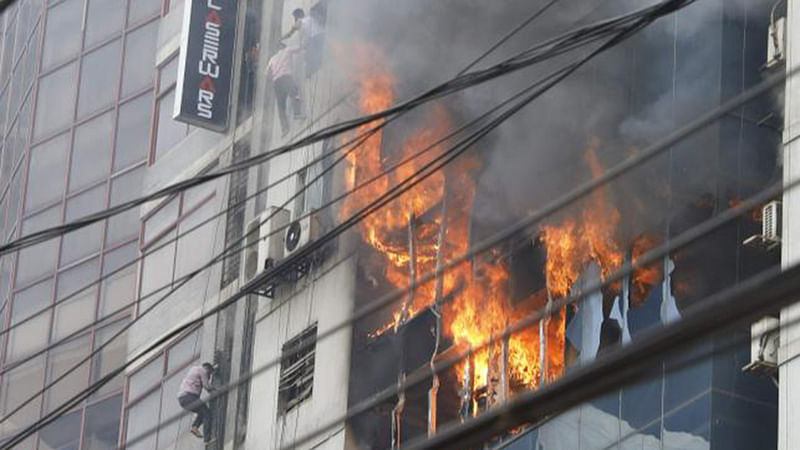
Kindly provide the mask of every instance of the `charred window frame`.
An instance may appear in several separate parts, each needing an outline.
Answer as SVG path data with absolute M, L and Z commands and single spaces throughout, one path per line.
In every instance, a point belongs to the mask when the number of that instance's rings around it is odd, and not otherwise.
M 317 330 L 316 323 L 284 344 L 282 348 L 282 356 L 280 370 L 278 408 L 278 414 L 282 415 L 312 396 Z

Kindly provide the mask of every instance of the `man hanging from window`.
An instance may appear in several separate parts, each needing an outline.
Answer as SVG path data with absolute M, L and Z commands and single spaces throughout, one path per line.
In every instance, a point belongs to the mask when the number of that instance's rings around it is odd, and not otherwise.
M 282 41 L 279 45 L 279 50 L 269 59 L 267 67 L 267 75 L 272 79 L 283 136 L 287 135 L 290 130 L 289 120 L 287 115 L 286 106 L 287 99 L 291 99 L 293 112 L 296 118 L 302 118 L 301 101 L 297 84 L 293 72 L 293 56 L 297 49 L 290 49 Z
M 318 5 L 311 9 L 311 16 L 307 16 L 302 8 L 293 9 L 292 15 L 295 21 L 293 26 L 281 39 L 285 40 L 292 36 L 295 32 L 299 33 L 299 49 L 304 52 L 305 72 L 308 79 L 319 69 L 321 64 L 324 42 L 324 17 L 323 8 Z
M 206 444 L 213 442 L 212 433 L 212 414 L 210 409 L 200 397 L 203 389 L 211 393 L 216 389 L 210 385 L 209 379 L 214 371 L 214 367 L 211 363 L 205 362 L 200 366 L 195 366 L 190 369 L 180 385 L 178 396 L 178 401 L 181 407 L 185 410 L 195 413 L 196 417 L 191 426 L 190 432 L 199 438 L 203 438 Z M 199 428 L 202 423 L 203 429 L 202 435 Z

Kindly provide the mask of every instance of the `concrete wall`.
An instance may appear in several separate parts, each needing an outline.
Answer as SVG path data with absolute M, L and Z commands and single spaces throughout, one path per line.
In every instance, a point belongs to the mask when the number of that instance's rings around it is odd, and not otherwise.
M 251 383 L 246 441 L 243 448 L 250 449 L 279 448 L 347 410 L 351 338 L 351 330 L 347 328 L 317 344 L 312 396 L 284 415 L 278 416 L 278 381 L 280 368 L 276 367 L 256 376 Z M 280 286 L 274 300 L 261 298 L 255 332 L 252 368 L 257 369 L 281 356 L 282 345 L 316 322 L 320 334 L 346 319 L 353 311 L 355 271 L 354 260 L 347 255 L 346 246 L 341 244 L 336 254 L 295 284 Z M 294 140 L 304 133 L 332 123 L 342 118 L 339 110 L 322 114 L 339 100 L 339 79 L 327 54 L 321 69 L 311 77 L 302 76 L 302 64 L 298 60 L 297 76 L 305 111 L 305 119 L 291 120 L 291 132 L 286 136 L 281 136 L 271 81 L 266 77 L 266 64 L 277 41 L 292 26 L 291 10 L 300 7 L 307 11 L 317 1 L 305 0 L 273 0 L 263 2 L 261 52 L 253 127 L 253 153 L 263 153 Z M 272 159 L 256 170 L 249 187 L 250 194 L 288 176 L 286 180 L 264 192 L 247 212 L 248 222 L 258 213 L 268 207 L 281 207 L 288 210 L 292 219 L 303 213 L 292 198 L 298 190 L 297 172 L 323 153 L 323 144 L 319 143 Z M 301 448 L 340 449 L 348 447 L 343 424 Z M 341 191 L 341 171 L 337 169 L 334 173 L 334 196 Z M 322 199 L 317 198 L 306 206 L 313 208 L 318 207 Z M 308 175 L 309 181 L 317 172 L 311 170 Z M 329 9 L 329 27 L 332 13 Z
M 351 330 L 346 328 L 317 343 L 316 348 L 313 389 L 311 397 L 283 415 L 278 416 L 278 390 L 279 366 L 257 376 L 252 380 L 248 429 L 244 449 L 260 450 L 267 448 L 279 448 L 336 416 L 345 412 L 347 407 Z M 280 357 L 283 344 L 316 322 L 320 335 L 352 314 L 354 281 L 354 259 L 347 258 L 340 262 L 334 262 L 292 286 L 288 286 L 272 301 L 261 305 L 256 331 L 253 367 L 260 367 Z M 345 434 L 343 425 L 299 448 L 340 449 L 345 448 Z
M 800 441 L 800 428 L 796 425 L 800 419 L 800 361 L 797 357 L 800 353 L 800 326 L 788 323 L 800 319 L 800 304 L 782 310 L 781 317 L 782 327 L 780 335 L 779 364 L 779 406 L 778 449 L 783 450 L 796 449 Z M 787 80 L 785 95 L 784 160 L 784 184 L 800 178 L 800 79 L 794 77 Z M 796 189 L 783 195 L 783 230 L 782 263 L 785 268 L 800 262 L 800 192 Z M 788 0 L 787 9 L 787 40 L 786 63 L 787 71 L 800 66 L 800 0 Z

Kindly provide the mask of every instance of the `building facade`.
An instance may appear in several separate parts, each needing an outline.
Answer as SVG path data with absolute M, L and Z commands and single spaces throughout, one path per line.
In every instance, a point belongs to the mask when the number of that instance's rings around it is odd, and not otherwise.
M 26 442 L 26 448 L 203 448 L 202 442 L 189 433 L 190 415 L 172 421 L 181 411 L 175 396 L 187 369 L 208 360 L 219 366 L 213 382 L 221 386 L 274 362 L 280 362 L 213 401 L 215 448 L 280 449 L 429 364 L 471 344 L 451 331 L 457 310 L 443 309 L 444 323 L 427 313 L 405 316 L 407 305 L 393 305 L 310 346 L 306 345 L 376 298 L 408 281 L 409 262 L 393 273 L 383 252 L 358 228 L 335 239 L 257 291 L 151 352 L 142 351 L 186 320 L 197 317 L 235 293 L 272 262 L 279 262 L 338 224 L 351 210 L 347 203 L 328 203 L 371 176 L 367 151 L 337 167 L 323 155 L 345 141 L 341 137 L 287 153 L 255 167 L 151 203 L 97 225 L 0 258 L 0 305 L 2 354 L 0 404 L 3 415 L 133 321 L 132 327 L 94 358 L 0 426 L 0 443 L 124 361 L 134 361 L 124 375 Z M 529 10 L 528 2 L 513 2 L 501 9 L 452 3 L 328 2 L 321 0 L 249 0 L 238 2 L 229 129 L 219 133 L 173 120 L 185 4 L 176 0 L 52 0 L 19 0 L 0 17 L 0 226 L 3 242 L 88 214 L 284 145 L 308 131 L 376 110 L 388 100 L 367 95 L 379 93 L 406 99 L 460 68 Z M 771 3 L 709 0 L 664 19 L 586 67 L 519 118 L 521 124 L 483 141 L 470 162 L 421 190 L 439 195 L 387 233 L 404 252 L 418 244 L 422 256 L 438 232 L 440 248 L 417 269 L 421 272 L 444 253 L 481 240 L 525 210 L 532 210 L 591 174 L 584 152 L 563 149 L 589 147 L 608 166 L 760 81 Z M 509 380 L 508 361 L 490 369 L 482 388 L 456 369 L 443 374 L 433 402 L 426 386 L 389 400 L 302 443 L 301 448 L 387 448 L 420 437 L 438 421 L 438 426 L 466 419 L 520 389 L 536 386 L 664 323 L 677 320 L 703 298 L 778 263 L 776 255 L 741 245 L 761 225 L 748 217 L 664 259 L 653 282 L 642 288 L 629 277 L 618 290 L 594 294 L 563 314 L 561 341 L 546 347 L 542 336 L 528 341 L 538 381 Z M 609 394 L 523 433 L 510 433 L 494 442 L 509 448 L 747 448 L 776 446 L 777 393 L 771 381 L 741 372 L 750 350 L 721 336 L 661 365 L 652 378 Z M 608 195 L 621 218 L 612 226 L 623 260 L 635 257 L 640 236 L 653 235 L 664 242 L 780 178 L 778 127 L 770 119 L 776 104 L 766 98 L 736 112 L 679 145 L 639 174 L 614 186 Z M 519 87 L 517 79 L 447 99 L 385 131 L 367 147 L 382 165 L 399 158 L 397 149 L 417 147 Z M 529 312 L 550 294 L 545 232 L 541 229 L 495 250 L 503 303 L 516 313 Z M 290 48 L 304 49 L 291 61 L 302 110 L 290 110 L 289 133 L 283 133 L 267 65 L 295 21 L 291 13 L 300 7 L 312 26 L 285 39 Z M 565 7 L 520 40 L 532 43 L 579 24 L 631 9 L 631 1 Z M 463 294 L 478 292 L 478 305 L 492 305 L 487 263 L 477 259 L 443 295 L 446 301 L 461 302 Z M 596 260 L 582 264 L 572 289 L 601 279 L 605 268 Z M 20 365 L 33 352 L 62 339 L 64 343 Z M 224 250 L 230 254 L 195 274 Z M 395 327 L 384 326 L 400 310 Z M 614 213 L 594 219 L 612 223 Z M 37 311 L 72 296 L 40 315 Z M 554 162 L 548 152 L 567 156 Z M 542 151 L 527 152 L 534 142 Z
M 779 388 L 779 424 L 778 449 L 783 450 L 792 448 L 800 437 L 797 430 L 793 426 L 797 417 L 797 406 L 800 400 L 793 388 L 798 382 L 797 341 L 797 328 L 795 322 L 798 316 L 798 305 L 781 310 L 780 321 L 779 351 L 777 356 Z M 800 146 L 798 139 L 800 132 L 800 81 L 794 76 L 787 79 L 784 96 L 785 107 L 783 137 L 784 179 L 786 183 L 795 182 L 799 174 L 797 159 Z M 783 267 L 789 267 L 797 263 L 799 245 L 797 237 L 798 214 L 800 210 L 796 190 L 785 191 L 782 199 L 784 207 L 781 248 Z M 788 0 L 786 7 L 786 34 L 785 67 L 788 75 L 800 63 L 800 35 L 796 26 L 800 20 L 800 4 L 795 0 Z
M 170 116 L 158 117 L 158 96 L 167 77 L 159 77 L 155 65 L 160 19 L 169 12 L 173 2 L 158 0 L 134 1 L 76 0 L 53 1 L 27 0 L 12 3 L 0 17 L 2 50 L 0 76 L 0 129 L 2 148 L 0 227 L 3 242 L 110 207 L 139 196 L 147 167 L 158 159 L 157 150 L 176 135 Z M 134 310 L 140 228 L 139 211 L 131 211 L 92 226 L 3 257 L 0 263 L 0 326 L 2 330 L 2 411 L 4 416 L 101 345 L 108 343 L 100 352 L 0 425 L 1 442 L 124 362 L 127 354 L 127 336 L 111 340 L 129 321 Z M 111 448 L 118 442 L 123 404 L 123 377 L 118 378 L 19 448 Z M 48 346 L 53 348 L 33 358 L 29 355 Z

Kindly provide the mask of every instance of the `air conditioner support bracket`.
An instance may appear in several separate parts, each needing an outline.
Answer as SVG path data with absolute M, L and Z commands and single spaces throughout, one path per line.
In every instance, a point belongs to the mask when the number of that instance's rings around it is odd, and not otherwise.
M 248 293 L 271 299 L 275 298 L 275 290 L 279 285 L 284 284 L 295 283 L 309 274 L 314 266 L 320 265 L 323 261 L 328 252 L 323 249 L 302 258 L 283 268 L 272 277 L 259 285 L 254 287 Z

